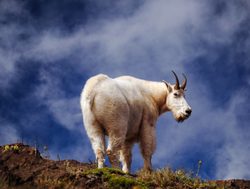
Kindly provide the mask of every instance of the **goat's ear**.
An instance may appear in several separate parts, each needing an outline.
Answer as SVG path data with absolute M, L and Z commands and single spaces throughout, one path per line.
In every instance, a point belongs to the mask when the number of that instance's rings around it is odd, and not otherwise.
M 167 88 L 170 94 L 171 91 L 172 93 L 172 88 L 169 83 L 168 83 L 164 80 L 161 81 L 164 82 L 167 87 Z

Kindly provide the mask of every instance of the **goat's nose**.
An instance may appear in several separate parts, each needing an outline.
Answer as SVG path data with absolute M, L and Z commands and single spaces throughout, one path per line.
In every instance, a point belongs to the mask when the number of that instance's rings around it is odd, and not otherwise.
M 191 114 L 192 110 L 191 109 L 187 109 L 185 112 L 189 115 Z

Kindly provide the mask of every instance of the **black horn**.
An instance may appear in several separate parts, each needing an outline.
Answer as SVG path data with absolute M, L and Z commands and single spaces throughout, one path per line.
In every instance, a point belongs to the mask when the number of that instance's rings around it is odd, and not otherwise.
M 184 80 L 180 88 L 184 90 L 186 86 L 187 82 L 187 78 L 186 78 L 185 74 L 182 74 L 184 78 Z
M 176 90 L 181 88 L 179 86 L 179 81 L 177 76 L 175 72 L 173 71 L 172 71 L 175 77 L 176 81 L 175 87 L 174 87 Z

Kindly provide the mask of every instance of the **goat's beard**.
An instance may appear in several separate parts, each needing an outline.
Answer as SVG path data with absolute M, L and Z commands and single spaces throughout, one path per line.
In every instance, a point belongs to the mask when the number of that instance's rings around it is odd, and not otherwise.
M 187 118 L 180 116 L 174 119 L 178 122 L 182 122 Z
M 187 116 L 183 114 L 174 114 L 173 112 L 173 115 L 176 121 L 178 122 L 182 122 L 188 118 L 190 116 Z

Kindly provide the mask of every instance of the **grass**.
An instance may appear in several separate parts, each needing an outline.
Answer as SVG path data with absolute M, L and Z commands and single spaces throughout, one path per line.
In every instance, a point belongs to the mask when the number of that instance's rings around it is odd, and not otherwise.
M 104 182 L 108 183 L 108 188 L 115 188 L 113 189 L 122 188 L 132 188 L 141 189 L 154 188 L 159 187 L 157 188 L 180 189 L 218 189 L 215 183 L 211 182 L 206 182 L 196 177 L 193 177 L 189 174 L 182 170 L 173 171 L 168 168 L 159 169 L 150 173 L 145 171 L 138 171 L 137 176 L 133 176 L 123 173 L 120 169 L 106 168 L 96 169 L 89 170 L 83 173 L 86 176 L 90 176 L 90 175 L 99 177 Z
M 144 189 L 148 188 L 147 185 L 147 183 L 130 175 L 125 173 L 118 169 L 110 168 L 103 168 L 101 169 L 95 169 L 89 170 L 83 173 L 86 176 L 92 175 L 101 177 L 101 178 L 103 181 L 108 183 L 108 188 L 116 189 L 121 188 L 133 188 L 131 187 Z
M 187 173 L 183 170 L 180 170 L 174 171 L 169 168 L 162 168 L 164 169 L 159 169 L 150 173 L 148 172 L 142 171 L 138 172 L 138 178 L 139 178 L 145 182 L 149 183 L 152 186 L 157 186 L 161 188 L 178 189 L 178 188 L 199 189 L 217 189 L 216 184 L 211 182 L 206 182 L 196 177 L 195 178 L 191 176 L 192 175 Z
M 3 152 L 14 151 L 15 152 L 19 152 L 20 150 L 19 146 L 16 144 L 14 145 L 6 145 L 2 148 L 4 148 Z

